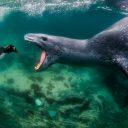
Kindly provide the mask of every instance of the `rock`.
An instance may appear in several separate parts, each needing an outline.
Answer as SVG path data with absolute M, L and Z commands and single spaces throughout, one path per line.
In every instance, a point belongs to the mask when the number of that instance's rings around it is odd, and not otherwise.
M 52 118 L 54 118 L 56 116 L 57 112 L 52 110 L 50 111 L 48 111 L 49 116 Z
M 37 98 L 35 101 L 35 104 L 38 106 L 42 106 L 44 104 L 42 100 Z

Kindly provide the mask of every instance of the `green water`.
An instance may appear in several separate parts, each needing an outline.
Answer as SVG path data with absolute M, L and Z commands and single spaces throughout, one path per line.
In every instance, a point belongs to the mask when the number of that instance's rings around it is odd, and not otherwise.
M 60 36 L 66 36 L 66 37 L 82 39 L 89 38 L 105 29 L 117 21 L 126 16 L 115 11 L 101 10 L 96 10 L 84 11 L 76 9 L 65 11 L 64 9 L 59 12 L 58 11 L 52 12 L 48 10 L 45 10 L 42 15 L 38 15 L 34 16 L 20 11 L 14 11 L 4 16 L 0 22 L 0 38 L 1 46 L 5 46 L 11 43 L 15 45 L 20 53 L 16 54 L 10 54 L 0 60 L 0 103 L 1 101 L 0 110 L 0 128 L 75 128 L 127 128 L 128 126 L 128 106 L 127 108 L 128 102 L 127 98 L 128 96 L 128 81 L 122 72 L 115 67 L 106 67 L 99 65 L 88 65 L 82 66 L 74 65 L 54 64 L 46 70 L 41 72 L 35 72 L 33 69 L 36 62 L 38 62 L 41 51 L 39 48 L 24 41 L 24 34 L 29 33 L 42 33 Z

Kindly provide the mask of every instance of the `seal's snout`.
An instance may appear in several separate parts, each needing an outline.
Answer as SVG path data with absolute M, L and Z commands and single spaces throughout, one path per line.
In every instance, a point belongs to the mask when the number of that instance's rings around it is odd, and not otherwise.
M 26 41 L 30 41 L 31 42 L 35 40 L 35 36 L 32 34 L 26 34 L 24 37 L 24 38 Z
M 27 39 L 27 35 L 28 34 L 24 35 L 24 39 L 26 40 Z

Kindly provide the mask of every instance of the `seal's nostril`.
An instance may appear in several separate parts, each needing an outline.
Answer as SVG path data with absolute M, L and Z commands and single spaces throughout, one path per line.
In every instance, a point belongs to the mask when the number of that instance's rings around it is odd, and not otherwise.
M 44 41 L 47 41 L 47 37 L 42 37 L 40 38 Z

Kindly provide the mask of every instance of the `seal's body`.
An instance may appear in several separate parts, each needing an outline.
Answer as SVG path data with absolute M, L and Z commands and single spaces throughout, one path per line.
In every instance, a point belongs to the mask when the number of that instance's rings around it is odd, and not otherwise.
M 38 65 L 37 71 L 42 66 L 47 67 L 52 64 L 56 62 L 70 63 L 71 62 L 75 63 L 79 62 L 83 64 L 83 63 L 92 62 L 99 62 L 117 65 L 122 68 L 125 73 L 128 77 L 128 17 L 121 20 L 115 24 L 104 31 L 96 35 L 90 39 L 82 40 L 73 39 L 62 37 L 46 35 L 47 34 L 29 34 L 25 35 L 25 40 L 29 41 L 34 43 L 40 47 L 44 50 L 42 54 L 42 56 L 40 60 L 40 65 Z
M 106 0 L 106 2 L 108 6 L 116 8 L 116 9 L 125 11 L 126 10 L 127 12 L 128 4 L 128 0 Z

